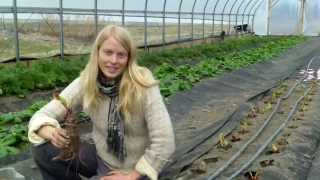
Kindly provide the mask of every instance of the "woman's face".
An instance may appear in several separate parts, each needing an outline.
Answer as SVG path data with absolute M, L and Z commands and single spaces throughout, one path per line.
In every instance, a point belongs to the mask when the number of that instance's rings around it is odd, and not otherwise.
M 127 65 L 128 59 L 128 53 L 124 47 L 114 38 L 113 37 L 109 37 L 108 39 L 103 42 L 100 48 L 98 53 L 99 55 L 98 60 L 98 64 L 100 69 L 105 77 L 109 80 L 111 80 L 117 77 L 122 74 L 125 69 Z

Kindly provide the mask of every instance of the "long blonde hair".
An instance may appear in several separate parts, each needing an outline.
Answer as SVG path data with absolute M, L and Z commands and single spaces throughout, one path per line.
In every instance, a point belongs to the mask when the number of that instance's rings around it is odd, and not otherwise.
M 132 116 L 131 115 L 137 111 L 141 110 L 142 105 L 144 96 L 145 89 L 159 83 L 153 77 L 151 72 L 146 68 L 138 65 L 136 58 L 136 48 L 130 35 L 124 28 L 114 25 L 110 25 L 103 28 L 99 33 L 94 43 L 91 51 L 90 58 L 85 68 L 81 73 L 80 77 L 82 82 L 84 95 L 83 99 L 84 107 L 90 111 L 94 111 L 99 104 L 102 96 L 97 87 L 97 78 L 99 70 L 98 63 L 99 54 L 99 50 L 104 41 L 111 37 L 115 38 L 126 50 L 128 53 L 128 60 L 127 65 L 122 75 L 119 91 L 119 97 L 118 108 L 124 115 L 125 120 L 130 120 Z

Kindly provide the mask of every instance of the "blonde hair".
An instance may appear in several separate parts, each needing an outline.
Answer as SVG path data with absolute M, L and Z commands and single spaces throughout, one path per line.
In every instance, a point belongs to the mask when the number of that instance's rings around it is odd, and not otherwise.
M 103 28 L 99 33 L 94 43 L 91 51 L 90 58 L 85 68 L 81 73 L 80 77 L 83 83 L 84 98 L 83 96 L 84 107 L 90 111 L 94 111 L 99 104 L 102 96 L 97 87 L 97 78 L 99 70 L 98 63 L 99 54 L 99 50 L 104 41 L 111 37 L 115 38 L 126 50 L 128 54 L 128 60 L 127 65 L 123 72 L 120 84 L 119 93 L 119 97 L 118 108 L 124 115 L 125 120 L 130 120 L 132 116 L 131 115 L 137 111 L 141 110 L 145 89 L 159 83 L 153 78 L 152 74 L 148 69 L 137 64 L 136 55 L 136 48 L 130 35 L 124 28 L 114 25 L 110 25 Z

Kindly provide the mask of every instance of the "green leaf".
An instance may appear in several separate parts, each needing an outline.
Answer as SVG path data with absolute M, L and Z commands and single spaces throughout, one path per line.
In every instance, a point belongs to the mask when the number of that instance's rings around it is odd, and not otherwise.
M 0 145 L 2 146 L 6 146 L 13 145 L 17 142 L 16 137 L 9 134 L 9 135 L 5 137 L 2 139 L 0 139 Z
M 0 124 L 5 124 L 6 123 L 13 122 L 15 119 L 15 117 L 13 113 L 6 113 L 8 114 L 4 114 L 0 116 Z
M 1 158 L 5 157 L 9 155 L 9 153 L 6 147 L 7 146 L 0 146 L 0 158 Z

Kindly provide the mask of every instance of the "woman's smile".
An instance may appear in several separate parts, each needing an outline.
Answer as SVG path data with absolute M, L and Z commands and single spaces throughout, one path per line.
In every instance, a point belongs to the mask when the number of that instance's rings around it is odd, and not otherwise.
M 105 67 L 110 73 L 114 73 L 113 74 L 117 72 L 119 69 L 118 67 L 111 66 L 107 66 Z

